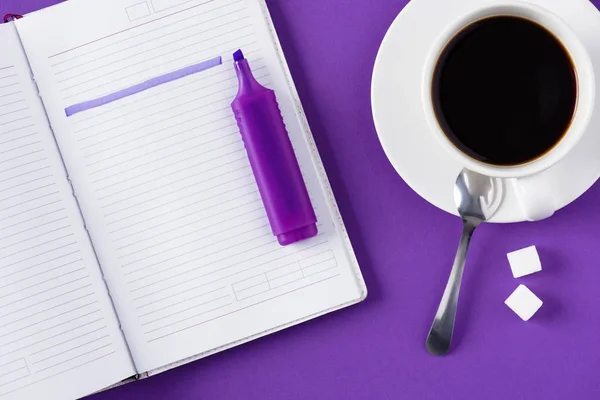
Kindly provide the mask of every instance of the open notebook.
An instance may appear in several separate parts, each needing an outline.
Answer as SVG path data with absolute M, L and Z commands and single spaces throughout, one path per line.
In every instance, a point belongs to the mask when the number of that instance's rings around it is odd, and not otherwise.
M 263 0 L 72 0 L 0 26 L 0 296 L 0 399 L 69 399 L 83 396 L 134 377 L 144 377 L 362 300 L 367 292 Z M 279 246 L 271 232 L 230 106 L 238 88 L 230 54 L 239 47 L 244 50 L 260 83 L 275 90 L 318 217 L 319 236 L 288 247 Z M 68 108 L 208 60 L 219 60 L 210 68 L 69 116 Z

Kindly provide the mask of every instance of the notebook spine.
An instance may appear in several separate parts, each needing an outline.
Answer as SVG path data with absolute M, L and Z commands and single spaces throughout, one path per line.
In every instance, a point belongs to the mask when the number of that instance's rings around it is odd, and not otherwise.
M 10 14 L 6 14 L 3 18 L 3 22 L 6 23 L 14 21 L 22 18 L 23 16 L 18 14 L 14 14 L 8 13 Z

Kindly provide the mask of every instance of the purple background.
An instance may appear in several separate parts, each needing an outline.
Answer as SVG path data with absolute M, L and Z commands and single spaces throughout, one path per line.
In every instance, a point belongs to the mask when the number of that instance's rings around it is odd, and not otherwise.
M 92 400 L 217 399 L 494 399 L 600 399 L 600 191 L 600 185 L 596 185 L 580 199 L 545 222 L 499 226 L 483 225 L 474 237 L 463 284 L 453 353 L 445 358 L 430 358 L 423 344 L 447 278 L 460 233 L 460 221 L 423 201 L 399 178 L 384 155 L 376 135 L 370 111 L 370 78 L 378 46 L 391 22 L 407 0 L 272 0 L 268 3 L 370 292 L 364 303 L 179 368 L 175 370 L 92 397 Z M 546 304 L 530 322 L 524 323 L 502 303 L 520 282 L 528 285 Z M 505 253 L 532 244 L 537 244 L 545 271 L 529 277 L 513 280 Z M 0 12 L 24 13 L 53 4 L 56 0 L 0 0 Z

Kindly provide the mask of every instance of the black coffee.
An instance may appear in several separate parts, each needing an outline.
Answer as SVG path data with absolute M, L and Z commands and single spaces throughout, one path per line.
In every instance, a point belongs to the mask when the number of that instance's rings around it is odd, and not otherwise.
M 565 48 L 550 32 L 536 23 L 518 17 L 498 16 L 484 19 L 472 24 L 455 36 L 443 51 L 434 72 L 432 94 L 436 116 L 447 137 L 463 152 L 473 158 L 486 163 L 502 166 L 519 165 L 535 160 L 549 151 L 558 143 L 569 128 L 577 104 L 577 80 L 573 64 Z

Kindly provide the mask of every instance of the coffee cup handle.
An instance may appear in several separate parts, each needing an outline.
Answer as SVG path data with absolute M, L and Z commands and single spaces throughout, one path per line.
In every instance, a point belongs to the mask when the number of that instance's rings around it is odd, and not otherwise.
M 537 221 L 545 219 L 553 215 L 556 209 L 556 202 L 551 189 L 551 184 L 545 180 L 542 173 L 531 177 L 517 178 L 510 179 L 512 185 L 520 207 L 527 221 Z

